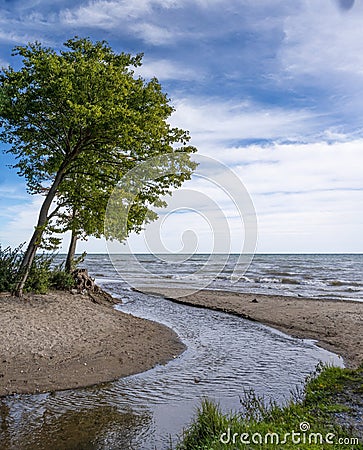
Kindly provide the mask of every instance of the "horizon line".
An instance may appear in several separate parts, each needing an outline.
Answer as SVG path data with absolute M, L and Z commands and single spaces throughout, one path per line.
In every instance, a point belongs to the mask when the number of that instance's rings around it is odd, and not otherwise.
M 122 252 L 118 253 L 102 252 L 86 252 L 87 255 L 105 255 L 109 254 L 116 255 L 174 255 L 219 255 L 252 255 L 363 255 L 363 252 L 267 252 L 245 253 L 236 253 L 232 252 L 228 253 L 204 253 L 200 252 L 196 253 L 166 253 L 168 252 L 161 253 L 139 252 Z M 59 255 L 67 255 L 67 252 L 60 252 Z M 76 253 L 76 255 L 82 255 L 82 253 Z

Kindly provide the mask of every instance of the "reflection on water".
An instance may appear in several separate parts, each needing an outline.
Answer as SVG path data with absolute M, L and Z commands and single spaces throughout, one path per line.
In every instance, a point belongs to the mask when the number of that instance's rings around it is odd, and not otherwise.
M 171 435 L 174 439 L 190 421 L 202 397 L 208 397 L 218 401 L 224 410 L 236 409 L 240 406 L 239 397 L 244 389 L 254 388 L 258 394 L 281 402 L 289 396 L 292 389 L 303 382 L 306 375 L 311 372 L 320 360 L 342 364 L 334 355 L 316 347 L 312 342 L 294 339 L 260 324 L 218 312 L 176 304 L 159 297 L 153 297 L 122 289 L 119 283 L 108 282 L 104 286 L 111 294 L 122 296 L 124 303 L 119 308 L 126 312 L 164 323 L 175 330 L 188 347 L 184 354 L 164 366 L 158 366 L 145 373 L 125 378 L 97 387 L 59 392 L 51 394 L 12 396 L 1 400 L 0 450 L 65 449 L 147 449 L 168 449 Z
M 96 387 L 79 391 L 80 396 L 74 391 L 67 391 L 51 394 L 12 396 L 2 399 L 0 411 L 0 450 L 61 450 L 134 449 L 133 442 L 138 440 L 139 436 L 150 428 L 152 417 L 147 409 L 141 410 L 136 414 L 129 407 L 118 408 L 115 404 L 109 403 L 105 400 L 101 390 Z
M 131 413 L 120 413 L 116 407 L 108 405 L 77 409 L 69 409 L 61 414 L 51 408 L 51 403 L 45 408 L 37 410 L 23 410 L 21 416 L 21 423 L 27 426 L 14 427 L 19 421 L 19 417 L 11 417 L 11 402 L 7 405 L 3 400 L 3 407 L 1 411 L 1 449 L 48 450 L 65 450 L 76 449 L 80 450 L 113 449 L 129 448 L 129 444 L 134 436 L 138 436 L 140 428 L 145 428 L 150 420 L 150 416 L 135 415 Z M 16 406 L 14 410 L 15 416 L 21 412 Z

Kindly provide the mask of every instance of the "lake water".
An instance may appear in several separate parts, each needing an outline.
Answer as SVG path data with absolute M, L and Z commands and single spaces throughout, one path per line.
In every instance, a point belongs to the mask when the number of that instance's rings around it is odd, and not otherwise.
M 120 279 L 107 255 L 89 255 L 86 264 L 90 272 L 104 288 L 124 302 L 116 307 L 122 311 L 163 323 L 174 329 L 187 346 L 187 350 L 180 356 L 164 366 L 158 366 L 147 372 L 95 387 L 40 395 L 19 395 L 3 398 L 0 403 L 0 449 L 18 450 L 49 449 L 167 449 L 171 441 L 175 443 L 182 430 L 190 421 L 202 398 L 207 397 L 219 402 L 224 411 L 237 410 L 240 406 L 239 400 L 244 390 L 254 389 L 258 394 L 281 403 L 298 387 L 302 386 L 305 378 L 320 360 L 342 366 L 342 361 L 331 353 L 317 347 L 310 341 L 295 339 L 260 324 L 218 312 L 176 304 L 157 296 L 149 296 L 134 291 L 124 279 Z M 341 270 L 330 270 L 339 260 L 332 256 L 327 257 L 329 265 L 323 257 L 307 257 L 305 264 L 300 256 L 289 256 L 288 267 L 285 257 L 268 255 L 253 263 L 245 275 L 251 281 L 241 280 L 242 286 L 250 286 L 251 292 L 277 293 L 277 281 L 270 281 L 287 273 L 299 280 L 304 280 L 308 274 L 307 265 L 314 266 L 320 284 L 289 284 L 280 282 L 280 287 L 287 287 L 285 293 L 296 295 L 308 291 L 310 296 L 322 297 L 328 294 L 331 280 L 340 280 L 345 285 L 331 285 L 333 294 L 348 299 L 353 292 L 355 299 L 360 300 L 358 289 L 361 285 L 361 273 L 355 273 L 362 263 L 361 256 L 341 258 Z M 139 255 L 152 273 L 159 264 L 164 274 L 174 276 L 164 262 L 150 261 L 151 256 Z M 215 278 L 211 287 L 247 290 L 227 285 L 228 275 L 224 278 Z M 118 255 L 118 270 L 132 271 L 132 264 Z M 155 281 L 150 277 L 138 280 L 138 284 L 149 285 Z M 205 261 L 206 256 L 197 257 L 191 264 L 200 265 Z M 186 272 L 186 263 L 179 263 L 179 275 Z M 181 281 L 165 277 L 171 284 Z
M 116 280 L 124 286 L 141 288 L 154 286 L 177 287 L 182 287 L 186 285 L 190 287 L 229 290 L 256 293 L 301 296 L 320 298 L 349 299 L 363 301 L 363 254 L 348 254 L 296 255 L 292 254 L 266 255 L 258 254 L 251 258 L 245 256 L 241 259 L 236 255 L 150 255 L 139 255 L 88 255 L 86 264 L 96 279 L 101 281 L 105 279 Z M 235 273 L 235 278 L 230 279 Z

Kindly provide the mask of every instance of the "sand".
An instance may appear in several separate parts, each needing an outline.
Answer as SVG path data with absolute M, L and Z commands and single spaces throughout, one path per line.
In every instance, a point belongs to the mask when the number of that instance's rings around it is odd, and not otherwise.
M 24 300 L 1 294 L 0 299 L 0 396 L 16 393 L 32 393 L 52 391 L 93 385 L 144 371 L 158 364 L 163 364 L 181 354 L 185 349 L 175 332 L 160 324 L 117 311 L 109 304 L 97 304 L 87 295 L 75 294 L 57 291 L 44 295 L 28 295 Z
M 363 363 L 363 302 L 351 301 L 321 300 L 306 298 L 285 296 L 246 294 L 221 291 L 204 290 L 188 295 L 188 290 L 157 289 L 153 289 L 145 292 L 160 294 L 169 299 L 180 303 L 232 313 L 273 327 L 294 337 L 312 339 L 316 340 L 318 345 L 343 357 L 345 364 L 351 367 L 356 367 Z
M 164 364 L 184 351 L 185 347 L 172 330 L 160 324 L 116 311 L 109 302 L 95 303 L 88 295 L 74 294 L 56 291 L 45 295 L 29 295 L 24 299 L 13 298 L 9 295 L 0 294 L 0 396 L 16 393 L 36 393 L 88 386 L 110 381 L 147 370 L 158 364 Z M 219 310 L 261 322 L 296 337 L 315 339 L 319 345 L 342 356 L 347 366 L 356 367 L 363 362 L 363 302 L 322 300 L 281 296 L 257 295 L 205 290 L 187 295 L 189 291 L 154 289 L 151 293 L 162 295 L 174 301 L 194 306 Z

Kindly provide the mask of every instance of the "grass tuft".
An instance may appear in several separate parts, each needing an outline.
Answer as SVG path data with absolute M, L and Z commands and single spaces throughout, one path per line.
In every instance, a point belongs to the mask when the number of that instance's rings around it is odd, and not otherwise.
M 352 388 L 359 397 L 359 390 L 363 381 L 363 366 L 355 370 L 319 365 L 314 373 L 307 378 L 303 395 L 296 396 L 281 407 L 274 403 L 267 404 L 252 391 L 244 392 L 241 401 L 242 410 L 237 413 L 223 414 L 219 406 L 207 399 L 203 400 L 194 420 L 190 426 L 184 431 L 181 442 L 177 445 L 177 450 L 219 450 L 228 448 L 233 449 L 278 449 L 297 450 L 346 449 L 363 450 L 363 442 L 353 435 L 351 430 L 345 429 L 337 423 L 337 416 L 342 413 L 349 413 L 351 409 L 346 403 L 345 391 L 350 391 L 349 401 L 352 402 L 351 392 Z

